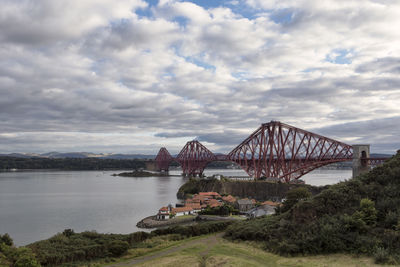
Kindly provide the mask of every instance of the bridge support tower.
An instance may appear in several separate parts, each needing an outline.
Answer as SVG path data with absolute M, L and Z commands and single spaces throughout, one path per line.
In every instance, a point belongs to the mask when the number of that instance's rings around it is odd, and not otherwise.
M 352 146 L 353 148 L 353 178 L 370 170 L 370 166 L 369 162 L 370 154 L 370 145 L 368 144 L 357 144 Z

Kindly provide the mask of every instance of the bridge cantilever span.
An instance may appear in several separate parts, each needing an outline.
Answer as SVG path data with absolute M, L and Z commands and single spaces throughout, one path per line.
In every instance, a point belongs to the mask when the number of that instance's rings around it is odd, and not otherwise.
M 180 164 L 182 166 L 183 174 L 190 176 L 195 176 L 197 175 L 202 176 L 204 170 L 206 166 L 209 162 L 217 160 L 217 157 L 209 150 L 197 140 L 194 140 L 187 143 L 184 147 L 179 154 L 176 159 Z
M 162 147 L 159 151 L 155 159 L 155 161 L 157 165 L 157 169 L 160 171 L 168 171 L 169 169 L 169 165 L 174 159 L 165 147 Z
M 257 179 L 261 177 L 275 177 L 287 182 L 291 180 L 297 179 L 303 175 L 319 167 L 336 162 L 352 160 L 352 146 L 323 136 L 300 129 L 277 121 L 272 121 L 262 125 L 246 139 L 229 153 L 227 158 L 241 166 L 249 175 Z
M 352 160 L 353 156 L 353 146 L 344 143 L 276 121 L 263 124 L 247 138 L 227 155 L 215 155 L 198 141 L 192 141 L 188 142 L 178 155 L 176 159 L 181 165 L 184 175 L 202 175 L 204 169 L 209 162 L 214 161 L 231 161 L 237 163 L 246 171 L 248 175 L 256 179 L 263 177 L 271 177 L 278 178 L 284 182 L 288 182 L 296 180 L 305 174 L 315 169 L 328 164 L 339 162 Z M 157 165 L 165 168 L 165 164 L 175 159 L 168 157 L 170 153 L 162 148 L 156 158 Z M 372 162 L 374 159 L 363 158 L 364 161 Z

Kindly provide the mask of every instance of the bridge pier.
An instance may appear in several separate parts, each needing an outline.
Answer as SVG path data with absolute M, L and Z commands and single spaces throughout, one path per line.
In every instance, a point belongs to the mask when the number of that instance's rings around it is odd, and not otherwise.
M 370 170 L 370 165 L 368 160 L 366 160 L 370 158 L 370 145 L 368 144 L 357 144 L 352 146 L 353 148 L 353 178 Z

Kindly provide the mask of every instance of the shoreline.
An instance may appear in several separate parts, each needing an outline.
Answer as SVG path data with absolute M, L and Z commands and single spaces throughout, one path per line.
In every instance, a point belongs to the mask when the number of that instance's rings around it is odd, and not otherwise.
M 196 216 L 194 215 L 190 217 L 180 218 L 178 217 L 167 220 L 156 220 L 156 215 L 152 215 L 152 216 L 145 217 L 145 218 L 139 221 L 136 225 L 139 228 L 150 229 L 175 225 L 185 224 L 193 222 L 195 222 L 197 218 L 197 214 Z
M 155 220 L 156 215 L 145 217 L 145 218 L 139 221 L 136 225 L 138 228 L 147 229 L 161 228 L 176 225 L 184 225 L 192 223 L 196 223 L 210 221 L 226 221 L 233 220 L 231 221 L 240 220 L 244 220 L 237 217 L 228 216 L 206 215 L 189 215 L 192 217 L 187 217 L 183 218 L 177 217 L 167 220 Z

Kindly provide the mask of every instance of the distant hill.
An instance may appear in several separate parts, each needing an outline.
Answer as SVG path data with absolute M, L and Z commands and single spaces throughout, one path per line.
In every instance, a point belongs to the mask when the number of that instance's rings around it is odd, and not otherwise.
M 0 154 L 0 157 L 5 157 L 28 158 L 91 158 L 112 159 L 154 159 L 156 155 L 134 154 L 105 154 L 101 153 L 99 154 L 88 152 L 68 152 L 64 153 L 58 152 L 49 152 L 41 154 L 33 153 L 16 153 L 4 154 Z
M 370 156 L 372 158 L 389 158 L 393 156 L 394 155 L 388 154 L 383 154 L 375 153 L 371 153 Z
M 28 158 L 43 157 L 39 154 L 33 153 L 11 153 L 9 154 L 0 154 L 0 157 L 7 157 L 24 158 Z
M 138 154 L 109 154 L 111 155 L 107 155 L 99 158 L 117 159 L 153 159 L 157 156 L 156 155 L 152 155 Z
M 102 153 L 96 154 L 98 153 L 86 152 L 67 152 L 63 153 L 53 151 L 55 152 L 49 152 L 40 154 L 36 153 L 20 153 L 0 154 L 0 157 L 5 157 L 28 158 L 33 158 L 37 157 L 42 158 L 90 158 L 113 159 L 154 159 L 157 155 L 135 154 L 122 154 Z M 372 153 L 370 158 L 388 158 L 394 155 L 386 154 Z M 345 166 L 351 166 L 351 162 L 344 162 L 342 163 L 336 163 L 339 165 L 341 164 Z M 216 155 L 221 155 L 220 153 L 216 153 Z M 178 155 L 172 155 L 175 157 Z

